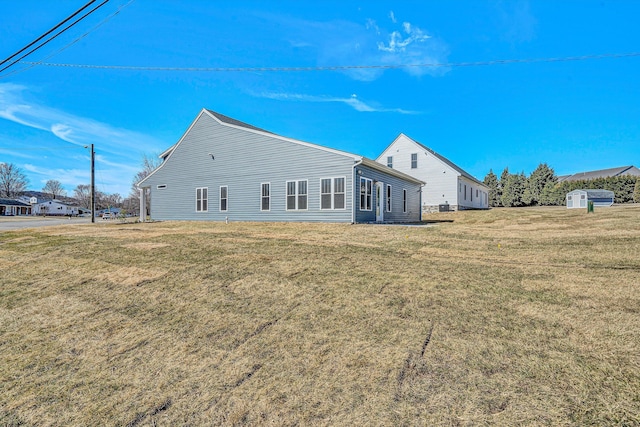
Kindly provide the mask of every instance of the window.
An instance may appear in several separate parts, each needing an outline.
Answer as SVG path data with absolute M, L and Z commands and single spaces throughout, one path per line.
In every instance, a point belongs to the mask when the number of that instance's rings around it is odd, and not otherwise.
M 405 189 L 403 189 L 403 213 L 406 213 L 407 211 L 407 190 Z
M 418 157 L 417 153 L 412 153 L 411 156 L 411 168 L 413 169 L 417 168 Z
M 261 186 L 261 211 L 269 211 L 270 209 L 270 183 L 262 183 Z
M 473 190 L 474 189 L 470 188 L 470 200 L 473 201 Z
M 388 212 L 392 212 L 392 189 L 391 185 L 387 184 L 386 187 L 386 211 Z
M 221 186 L 220 189 L 220 211 L 225 213 L 228 209 L 228 186 Z
M 321 189 L 320 208 L 323 209 L 345 209 L 345 180 L 344 176 L 339 178 L 322 178 L 320 184 Z
M 476 199 L 478 196 L 478 189 L 476 189 Z
M 467 186 L 465 183 L 464 188 L 464 200 L 467 200 Z
M 307 180 L 300 180 L 298 181 L 287 181 L 286 184 L 287 193 L 286 196 L 286 210 L 307 210 Z
M 360 180 L 360 210 L 367 211 L 372 211 L 372 180 L 367 178 L 361 177 Z
M 208 212 L 208 190 L 207 186 L 202 188 L 196 188 L 196 212 Z
M 387 165 L 389 168 L 393 168 L 393 156 L 387 156 Z
M 157 185 L 157 189 L 165 189 L 168 187 L 164 184 L 160 185 Z

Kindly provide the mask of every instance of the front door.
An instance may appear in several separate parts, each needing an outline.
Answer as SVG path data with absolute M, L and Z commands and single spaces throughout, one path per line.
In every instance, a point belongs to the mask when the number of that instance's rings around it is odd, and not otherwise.
M 382 222 L 384 219 L 383 208 L 384 204 L 383 195 L 384 197 L 383 187 L 382 183 L 378 182 L 375 187 L 376 203 L 375 202 L 376 210 L 376 222 Z

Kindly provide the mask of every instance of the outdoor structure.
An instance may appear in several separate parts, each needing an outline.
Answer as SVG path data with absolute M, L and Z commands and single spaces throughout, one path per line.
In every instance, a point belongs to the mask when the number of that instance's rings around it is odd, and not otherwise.
M 427 213 L 442 210 L 488 209 L 488 196 L 489 188 L 483 183 L 446 158 L 420 143 L 401 133 L 380 155 L 375 161 L 412 176 L 426 183 L 422 189 L 422 212 Z
M 339 222 L 412 222 L 420 220 L 420 201 L 422 181 L 361 156 L 281 136 L 203 108 L 177 143 L 160 155 L 164 162 L 137 185 L 140 189 L 141 220 L 144 220 L 146 193 L 150 194 L 150 217 L 156 220 L 303 221 Z
M 566 202 L 567 208 L 587 208 L 589 201 L 593 202 L 593 205 L 597 207 L 610 207 L 614 202 L 614 193 L 613 191 L 598 189 L 577 189 L 566 194 Z
M 31 205 L 14 199 L 10 199 L 0 198 L 0 216 L 20 216 L 31 215 L 32 211 Z
M 632 165 L 630 166 L 626 166 L 601 170 L 582 172 L 571 175 L 558 176 L 558 182 L 569 181 L 589 180 L 594 179 L 629 175 L 634 176 L 640 176 L 640 169 Z

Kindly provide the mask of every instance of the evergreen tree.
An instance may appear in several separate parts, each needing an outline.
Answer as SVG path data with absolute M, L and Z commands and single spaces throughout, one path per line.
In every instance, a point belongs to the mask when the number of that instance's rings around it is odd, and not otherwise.
M 528 185 L 525 200 L 526 205 L 533 205 L 540 204 L 543 191 L 548 182 L 555 184 L 557 180 L 553 169 L 549 167 L 546 163 L 541 163 L 531 174 L 528 180 Z
M 484 181 L 485 185 L 489 186 L 488 201 L 488 206 L 493 207 L 500 206 L 499 197 L 499 184 L 497 176 L 496 176 L 491 169 L 490 172 L 485 176 Z
M 515 207 L 524 206 L 523 198 L 527 184 L 527 179 L 523 172 L 519 174 L 511 174 L 506 178 L 506 182 L 503 184 L 501 200 L 503 206 L 508 207 Z
M 634 188 L 633 199 L 634 203 L 640 203 L 640 177 L 638 177 L 637 179 L 636 177 L 636 182 Z

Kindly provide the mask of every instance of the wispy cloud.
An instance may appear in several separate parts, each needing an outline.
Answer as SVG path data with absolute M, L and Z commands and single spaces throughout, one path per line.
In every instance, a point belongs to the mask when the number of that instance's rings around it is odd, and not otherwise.
M 137 171 L 141 152 L 158 152 L 163 144 L 153 138 L 141 133 L 117 127 L 50 107 L 37 100 L 32 100 L 32 91 L 29 87 L 3 82 L 0 86 L 0 118 L 30 128 L 44 132 L 44 141 L 49 140 L 50 147 L 44 147 L 46 155 L 33 156 L 31 152 L 22 154 L 22 150 L 13 150 L 9 147 L 0 150 L 13 158 L 26 159 L 29 163 L 22 165 L 32 181 L 32 185 L 52 179 L 60 181 L 69 191 L 78 184 L 87 184 L 89 180 L 89 152 L 81 149 L 94 142 L 96 151 L 96 159 L 97 183 L 102 185 L 101 191 L 112 193 L 117 192 L 124 196 L 128 194 L 131 180 Z M 71 154 L 69 149 L 74 150 L 74 144 L 83 154 Z M 27 148 L 29 143 L 22 140 L 20 148 Z M 100 182 L 97 177 L 103 177 Z M 47 143 L 41 141 L 37 144 Z
M 286 101 L 317 102 L 318 103 L 342 103 L 360 112 L 388 112 L 402 114 L 421 114 L 418 112 L 398 108 L 389 108 L 380 106 L 373 103 L 367 103 L 359 99 L 356 94 L 353 94 L 349 97 L 341 97 L 323 96 L 300 94 L 269 92 L 263 92 L 256 95 L 265 98 Z
M 432 35 L 422 27 L 406 20 L 401 22 L 394 12 L 390 12 L 388 24 L 381 24 L 372 19 L 367 19 L 362 23 L 343 21 L 318 22 L 292 19 L 288 17 L 271 17 L 294 35 L 288 37 L 292 46 L 304 46 L 311 52 L 315 51 L 320 66 L 349 66 L 384 65 L 395 66 L 422 64 L 439 64 L 447 62 L 449 52 L 448 45 L 442 40 Z M 370 81 L 377 79 L 384 74 L 384 70 L 376 67 L 340 70 L 355 80 Z M 441 76 L 449 71 L 450 67 L 434 66 L 406 67 L 400 69 L 414 76 L 430 75 Z

